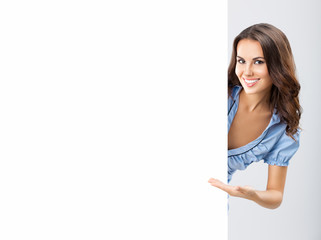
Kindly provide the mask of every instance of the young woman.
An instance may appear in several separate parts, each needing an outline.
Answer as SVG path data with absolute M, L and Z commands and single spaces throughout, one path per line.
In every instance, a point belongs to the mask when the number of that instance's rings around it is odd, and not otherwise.
M 208 181 L 211 185 L 223 190 L 232 196 L 245 198 L 253 201 L 264 207 L 273 209 L 278 207 L 282 203 L 288 163 L 299 147 L 299 122 L 301 115 L 301 109 L 298 96 L 300 88 L 295 72 L 295 65 L 289 41 L 283 32 L 269 24 L 256 24 L 242 31 L 234 40 L 232 56 L 228 71 L 228 182 L 230 181 L 233 173 L 237 170 L 243 170 L 252 163 L 263 159 L 268 165 L 268 177 L 266 191 L 259 191 L 247 186 L 232 186 L 212 178 Z

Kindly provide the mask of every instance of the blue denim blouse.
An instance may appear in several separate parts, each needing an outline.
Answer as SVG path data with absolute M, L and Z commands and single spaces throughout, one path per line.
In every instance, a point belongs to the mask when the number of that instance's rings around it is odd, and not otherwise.
M 252 162 L 257 162 L 263 159 L 265 163 L 272 165 L 284 166 L 288 166 L 289 161 L 299 148 L 299 140 L 300 130 L 294 135 L 295 141 L 290 137 L 286 135 L 286 124 L 281 121 L 275 109 L 267 127 L 259 137 L 253 141 L 241 147 L 228 150 L 228 182 L 230 182 L 233 173 L 237 170 L 245 170 Z M 242 88 L 241 86 L 235 86 L 232 90 L 232 94 L 228 98 L 228 132 L 238 108 L 239 102 L 239 94 Z

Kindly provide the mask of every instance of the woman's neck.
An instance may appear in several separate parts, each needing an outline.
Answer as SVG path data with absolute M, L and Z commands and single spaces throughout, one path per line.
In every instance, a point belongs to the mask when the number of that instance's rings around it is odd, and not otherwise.
M 270 96 L 271 92 L 269 91 L 264 93 L 254 94 L 246 94 L 246 93 L 243 88 L 240 93 L 240 101 L 243 109 L 249 112 L 260 111 L 267 111 L 271 112 L 272 110 L 270 104 Z

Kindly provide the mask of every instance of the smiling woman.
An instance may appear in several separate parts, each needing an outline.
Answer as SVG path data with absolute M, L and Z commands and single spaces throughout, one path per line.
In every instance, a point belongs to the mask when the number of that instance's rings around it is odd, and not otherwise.
M 237 62 L 235 70 L 235 73 L 239 79 L 243 87 L 248 94 L 254 93 L 258 93 L 259 91 L 263 91 L 266 93 L 270 92 L 272 85 L 272 81 L 268 71 L 263 52 L 260 43 L 257 41 L 249 39 L 243 39 L 238 43 L 237 47 L 237 51 L 238 55 L 237 58 Z M 260 84 L 258 84 L 257 88 L 253 88 L 253 86 L 260 81 Z
M 251 200 L 267 208 L 276 208 L 282 203 L 288 163 L 299 147 L 299 122 L 301 114 L 301 109 L 298 97 L 300 86 L 295 75 L 295 66 L 290 45 L 284 33 L 270 24 L 256 24 L 242 31 L 234 40 L 232 57 L 228 72 L 228 183 L 231 179 L 233 174 L 237 170 L 244 170 L 252 163 L 262 160 L 269 165 L 267 186 L 265 191 L 259 191 L 247 186 L 231 186 L 213 178 L 209 179 L 210 184 L 225 191 L 230 195 Z
M 272 82 L 264 59 L 262 49 L 259 42 L 251 39 L 242 39 L 237 46 L 237 61 L 235 69 L 235 72 L 244 90 L 240 94 L 243 104 L 239 105 L 237 113 L 234 118 L 233 123 L 230 128 L 228 138 L 228 149 L 235 149 L 244 145 L 258 138 L 267 126 L 272 116 L 272 110 L 269 104 L 269 96 L 272 86 Z

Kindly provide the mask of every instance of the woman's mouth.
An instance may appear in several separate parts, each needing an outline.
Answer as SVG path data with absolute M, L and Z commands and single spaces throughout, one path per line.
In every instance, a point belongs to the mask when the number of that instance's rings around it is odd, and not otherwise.
M 254 79 L 250 79 L 242 78 L 244 81 L 247 87 L 251 87 L 255 85 L 260 79 L 258 78 Z

